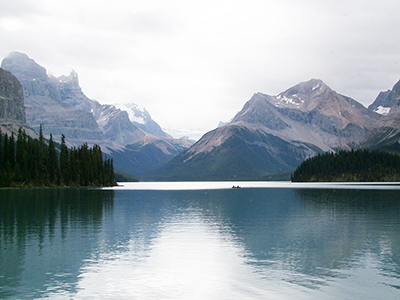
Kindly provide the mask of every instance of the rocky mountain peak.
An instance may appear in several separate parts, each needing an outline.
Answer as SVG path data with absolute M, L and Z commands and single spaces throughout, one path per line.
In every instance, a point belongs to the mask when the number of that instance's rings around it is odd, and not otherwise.
M 69 75 L 62 75 L 58 77 L 52 76 L 49 77 L 54 81 L 64 85 L 74 86 L 75 87 L 79 87 L 79 82 L 78 75 L 76 71 L 72 69 Z
M 367 108 L 374 111 L 380 114 L 385 115 L 397 113 L 400 111 L 400 81 L 399 81 L 393 86 L 392 90 L 388 90 L 383 92 L 380 92 L 375 101 Z
M 159 137 L 165 137 L 170 138 L 171 136 L 162 129 L 151 117 L 150 113 L 144 108 L 134 103 L 117 103 L 119 104 L 112 104 L 117 108 L 128 113 L 129 119 L 132 123 L 141 129 L 149 133 Z
M 311 96 L 323 91 L 327 88 L 328 88 L 324 82 L 322 80 L 318 79 L 311 79 L 311 80 L 304 82 L 302 82 L 290 88 L 281 94 L 284 94 L 288 96 L 292 96 L 296 95 L 303 96 Z
M 26 118 L 24 105 L 24 101 L 23 90 L 21 85 L 17 78 L 12 74 L 4 69 L 0 68 L 0 128 L 2 133 L 12 134 L 11 133 L 17 134 L 20 127 L 24 129 L 28 135 L 33 137 L 37 137 L 37 135 L 32 128 L 29 127 L 26 123 Z
M 26 54 L 18 52 L 11 52 L 7 57 L 3 59 L 1 67 L 9 71 L 14 75 L 21 81 L 28 79 L 33 80 L 31 79 L 47 81 L 47 73 L 45 68 L 36 63 L 33 59 L 29 58 Z
M 16 120 L 25 123 L 26 121 L 24 105 L 24 99 L 23 94 L 22 87 L 17 78 L 7 71 L 1 68 L 0 69 L 0 118 Z
M 322 80 L 316 79 L 312 79 L 306 82 L 302 82 L 292 87 L 276 96 L 274 105 L 278 107 L 282 107 L 295 108 L 306 111 L 310 111 L 320 105 L 325 99 L 331 98 L 333 92 Z

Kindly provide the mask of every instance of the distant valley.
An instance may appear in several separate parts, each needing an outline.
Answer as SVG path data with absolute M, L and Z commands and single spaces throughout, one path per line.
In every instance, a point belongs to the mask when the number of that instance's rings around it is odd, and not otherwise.
M 229 123 L 221 123 L 219 127 L 205 134 L 195 144 L 187 138 L 174 138 L 152 119 L 149 112 L 133 103 L 105 105 L 85 96 L 79 85 L 78 75 L 73 71 L 67 76 L 54 77 L 47 75 L 47 70 L 23 53 L 13 52 L 2 61 L 1 83 L 13 82 L 11 74 L 15 76 L 23 91 L 23 97 L 16 92 L 3 91 L 2 105 L 0 119 L 3 132 L 13 130 L 22 125 L 34 135 L 43 124 L 45 137 L 52 135 L 56 141 L 63 133 L 69 146 L 77 146 L 83 143 L 100 145 L 107 156 L 113 157 L 115 170 L 136 175 L 145 180 L 256 180 L 289 179 L 291 173 L 302 161 L 319 153 L 360 148 L 384 150 L 400 154 L 400 82 L 390 90 L 381 92 L 373 103 L 367 108 L 355 100 L 334 91 L 320 79 L 313 79 L 300 83 L 275 96 L 259 93 L 254 94 Z M 20 110 L 23 102 L 25 111 Z
M 1 67 L 14 75 L 22 85 L 25 104 L 26 118 L 26 124 L 38 132 L 42 123 L 44 135 L 48 138 L 52 134 L 55 140 L 59 141 L 63 133 L 66 137 L 66 141 L 69 146 L 78 146 L 84 143 L 100 145 L 105 153 L 114 158 L 114 169 L 131 174 L 140 175 L 162 165 L 184 150 L 190 147 L 192 143 L 186 139 L 175 139 L 162 130 L 160 126 L 153 120 L 147 111 L 138 107 L 134 104 L 128 104 L 123 106 L 107 105 L 102 105 L 95 100 L 87 98 L 79 86 L 78 74 L 72 71 L 70 75 L 57 77 L 48 76 L 45 68 L 39 65 L 25 54 L 17 52 L 11 52 L 2 62 Z

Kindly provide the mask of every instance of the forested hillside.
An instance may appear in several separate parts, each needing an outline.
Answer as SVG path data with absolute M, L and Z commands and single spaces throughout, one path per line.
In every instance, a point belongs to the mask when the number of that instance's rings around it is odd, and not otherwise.
M 400 181 L 400 156 L 385 152 L 362 150 L 353 150 L 351 151 L 340 151 L 337 153 L 324 153 L 308 159 L 303 162 L 295 171 L 292 176 L 292 181 L 297 182 L 387 182 Z
M 51 135 L 47 144 L 40 129 L 39 139 L 34 139 L 30 137 L 20 128 L 17 136 L 5 134 L 0 136 L 0 187 L 65 186 L 106 186 L 115 185 L 115 178 L 112 159 L 105 159 L 103 162 L 103 155 L 100 146 L 96 145 L 89 147 L 85 144 L 78 148 L 75 147 L 69 148 L 66 145 L 64 136 L 62 136 L 60 149 L 57 151 Z

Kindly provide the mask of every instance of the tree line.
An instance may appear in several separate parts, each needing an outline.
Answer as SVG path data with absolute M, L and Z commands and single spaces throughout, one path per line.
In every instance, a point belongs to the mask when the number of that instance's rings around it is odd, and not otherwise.
M 364 149 L 347 151 L 343 150 L 336 153 L 330 153 L 319 154 L 302 162 L 292 175 L 291 180 L 297 182 L 314 181 L 329 182 L 333 181 L 364 182 L 381 182 L 400 181 L 400 156 L 386 152 L 376 151 L 371 151 Z
M 100 146 L 95 144 L 91 147 L 86 143 L 79 147 L 67 147 L 64 134 L 61 138 L 61 144 L 57 149 L 51 134 L 47 143 L 43 135 L 42 127 L 40 127 L 39 138 L 33 138 L 27 135 L 24 129 L 20 128 L 16 137 L 13 133 L 9 136 L 7 133 L 2 134 L 0 129 L 0 187 L 11 187 L 78 186 L 108 186 L 115 185 L 115 177 L 112 159 L 104 159 Z

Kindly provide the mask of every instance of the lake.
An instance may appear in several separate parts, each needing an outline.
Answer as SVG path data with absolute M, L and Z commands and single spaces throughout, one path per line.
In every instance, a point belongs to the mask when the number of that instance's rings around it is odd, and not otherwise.
M 0 299 L 260 299 L 400 299 L 400 184 L 295 184 L 284 182 L 202 182 L 198 183 L 123 183 L 118 187 L 106 189 L 0 189 Z M 239 184 L 242 188 L 230 188 Z

